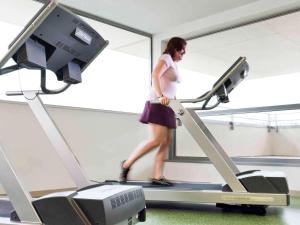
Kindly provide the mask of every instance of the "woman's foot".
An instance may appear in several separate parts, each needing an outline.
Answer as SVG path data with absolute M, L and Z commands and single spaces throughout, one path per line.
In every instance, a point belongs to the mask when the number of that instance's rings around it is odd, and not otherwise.
M 121 183 L 126 183 L 128 178 L 128 174 L 130 170 L 130 168 L 124 168 L 124 163 L 127 161 L 125 160 L 124 159 L 121 163 L 121 167 L 120 180 Z
M 163 177 L 159 179 L 152 178 L 152 184 L 155 185 L 170 186 L 171 186 L 174 184 L 165 178 Z

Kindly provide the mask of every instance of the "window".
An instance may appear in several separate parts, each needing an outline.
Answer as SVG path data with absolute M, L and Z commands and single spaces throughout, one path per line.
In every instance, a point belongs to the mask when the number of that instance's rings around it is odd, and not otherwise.
M 216 108 L 216 112 L 198 112 L 212 133 L 231 157 L 244 158 L 285 159 L 299 160 L 300 155 L 299 128 L 299 98 L 298 89 L 300 78 L 300 35 L 299 31 L 300 11 L 248 25 L 189 40 L 187 47 L 187 52 L 183 60 L 179 65 L 182 75 L 182 83 L 179 87 L 178 98 L 194 98 L 200 96 L 211 88 L 215 82 L 232 64 L 240 56 L 245 56 L 250 67 L 248 77 L 229 95 L 230 103 L 226 104 L 221 104 Z M 176 129 L 176 151 L 172 154 L 178 157 L 207 161 L 204 154 L 183 126 Z M 232 110 L 223 116 L 221 110 Z
M 240 27 L 206 36 L 193 39 L 188 41 L 187 52 L 183 61 L 179 64 L 180 68 L 184 73 L 183 82 L 187 83 L 180 90 L 179 97 L 188 98 L 200 96 L 210 88 L 214 83 L 232 64 L 239 56 L 245 56 L 250 67 L 249 76 L 230 95 L 230 103 L 225 105 L 220 105 L 220 107 L 229 108 L 237 108 L 273 105 L 298 103 L 299 99 L 295 92 L 297 90 L 300 79 L 300 35 L 298 30 L 300 18 L 300 12 L 291 14 Z

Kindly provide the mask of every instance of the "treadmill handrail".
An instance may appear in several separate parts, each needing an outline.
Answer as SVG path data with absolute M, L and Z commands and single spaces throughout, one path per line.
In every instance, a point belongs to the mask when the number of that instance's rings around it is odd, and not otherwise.
M 214 96 L 217 91 L 224 83 L 226 81 L 233 71 L 237 69 L 240 65 L 246 61 L 246 57 L 240 57 L 233 67 L 229 69 L 229 70 L 225 72 L 226 74 L 223 78 L 217 81 L 218 82 L 214 84 L 212 89 L 204 94 L 197 98 L 183 99 L 170 99 L 170 101 L 174 101 L 175 100 L 180 102 L 181 103 L 198 103 L 206 100 Z M 160 103 L 158 98 L 154 100 L 152 100 L 151 103 Z
M 246 61 L 246 57 L 240 57 L 239 61 L 228 71 L 226 71 L 227 75 L 225 76 L 215 84 L 214 85 L 212 89 L 203 96 L 199 97 L 200 98 L 188 99 L 177 99 L 182 103 L 196 103 L 204 101 L 213 96 L 216 92 L 224 83 L 224 81 L 226 81 L 231 74 L 231 72 L 238 68 L 240 65 Z

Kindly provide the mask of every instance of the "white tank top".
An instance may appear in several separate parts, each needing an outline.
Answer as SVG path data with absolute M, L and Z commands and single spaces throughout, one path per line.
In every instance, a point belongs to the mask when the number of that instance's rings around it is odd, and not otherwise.
M 162 60 L 166 63 L 167 69 L 159 78 L 160 86 L 163 95 L 171 99 L 173 99 L 176 97 L 177 85 L 181 80 L 179 75 L 177 66 L 170 55 L 168 54 L 162 54 L 158 61 Z M 152 100 L 157 99 L 158 96 L 156 94 L 154 90 L 154 88 L 152 85 L 149 95 L 148 100 Z

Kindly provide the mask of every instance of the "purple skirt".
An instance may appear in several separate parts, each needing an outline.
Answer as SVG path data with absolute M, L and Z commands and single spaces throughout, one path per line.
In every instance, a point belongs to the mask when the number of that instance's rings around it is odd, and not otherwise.
M 174 111 L 169 107 L 161 104 L 153 104 L 148 101 L 147 101 L 144 108 L 143 113 L 142 113 L 139 121 L 146 124 L 150 123 L 157 124 L 171 128 L 175 129 L 176 127 L 176 120 Z

